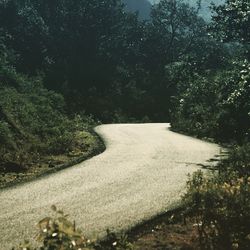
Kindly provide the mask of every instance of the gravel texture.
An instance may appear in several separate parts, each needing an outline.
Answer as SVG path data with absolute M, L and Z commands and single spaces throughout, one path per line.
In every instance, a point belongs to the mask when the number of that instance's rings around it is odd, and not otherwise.
M 192 173 L 200 167 L 196 164 L 203 164 L 212 157 L 219 154 L 221 150 L 218 145 L 209 143 L 170 131 L 169 124 L 163 123 L 156 124 L 123 124 L 103 125 L 96 127 L 96 132 L 103 138 L 107 148 L 105 152 L 91 159 L 72 167 L 28 183 L 0 191 L 0 250 L 10 249 L 24 239 L 29 239 L 36 234 L 36 224 L 40 219 L 51 214 L 50 208 L 53 204 L 71 215 L 71 217 L 87 236 L 92 237 L 103 236 L 107 228 L 118 230 L 125 230 L 164 211 L 172 209 L 179 202 L 184 191 L 188 173 Z

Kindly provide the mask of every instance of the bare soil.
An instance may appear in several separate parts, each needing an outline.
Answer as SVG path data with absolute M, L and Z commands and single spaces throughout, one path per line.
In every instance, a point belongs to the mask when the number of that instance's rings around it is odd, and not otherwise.
M 176 210 L 162 215 L 135 228 L 129 233 L 129 238 L 131 241 L 135 250 L 196 250 L 200 249 L 199 244 L 198 233 L 196 225 L 194 219 L 191 217 L 184 217 L 181 210 Z

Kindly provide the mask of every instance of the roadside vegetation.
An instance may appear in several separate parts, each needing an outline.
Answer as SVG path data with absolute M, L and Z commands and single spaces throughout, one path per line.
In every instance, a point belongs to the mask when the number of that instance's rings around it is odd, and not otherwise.
M 197 1 L 197 7 L 192 7 L 180 0 L 162 0 L 152 7 L 150 20 L 139 19 L 137 14 L 125 12 L 121 1 L 78 0 L 72 1 L 59 0 L 53 1 L 8 0 L 0 2 L 0 172 L 3 182 L 40 173 L 82 155 L 89 156 L 101 149 L 97 137 L 90 131 L 97 121 L 105 122 L 152 121 L 171 121 L 172 129 L 176 131 L 225 144 L 230 148 L 228 158 L 221 161 L 215 170 L 213 177 L 209 178 L 199 172 L 189 179 L 186 197 L 183 198 L 188 210 L 183 212 L 189 222 L 196 225 L 194 233 L 194 249 L 249 249 L 250 199 L 249 195 L 250 129 L 250 65 L 249 61 L 250 37 L 250 1 L 240 0 L 226 0 L 224 4 L 212 7 L 213 15 L 211 23 L 207 23 L 199 14 L 200 1 Z M 51 235 L 42 235 L 44 247 L 40 249 L 74 249 L 71 236 L 63 232 L 63 238 L 55 243 L 52 234 L 57 233 L 53 231 Z M 48 220 L 55 226 L 54 230 L 59 230 L 58 219 Z M 115 241 L 107 249 L 119 249 L 116 245 L 112 245 Z M 47 237 L 52 237 L 52 243 L 60 245 L 51 245 Z M 87 244 L 84 240 L 80 244 Z
M 222 70 L 211 72 L 196 72 L 187 82 L 179 81 L 179 92 L 172 111 L 172 129 L 203 138 L 211 138 L 218 142 L 226 142 L 230 147 L 228 157 L 218 164 L 212 178 L 206 176 L 200 171 L 194 174 L 189 180 L 187 193 L 184 199 L 189 214 L 195 221 L 197 228 L 200 249 L 250 249 L 250 233 L 249 229 L 250 217 L 250 146 L 249 142 L 250 136 L 250 70 L 249 57 L 250 35 L 249 29 L 250 25 L 250 4 L 246 1 L 226 1 L 225 5 L 214 8 L 213 24 L 209 27 L 214 37 L 221 40 L 229 46 L 233 43 L 241 44 L 244 53 L 242 57 L 237 56 L 228 61 L 228 66 Z
M 13 248 L 13 250 L 66 250 L 72 249 L 73 250 L 132 250 L 132 245 L 125 234 L 115 234 L 107 230 L 107 235 L 105 241 L 89 240 L 91 239 L 86 238 L 81 230 L 77 228 L 74 221 L 73 222 L 69 219 L 69 215 L 64 213 L 62 210 L 58 210 L 56 206 L 52 205 L 51 209 L 52 209 L 54 213 L 52 217 L 46 217 L 40 221 L 39 221 L 37 225 L 38 229 L 38 233 L 33 234 L 38 236 L 36 236 L 36 240 L 40 246 L 37 248 L 32 247 L 32 243 L 28 241 L 23 241 L 18 248 Z
M 82 115 L 72 114 L 72 116 L 67 115 L 65 102 L 63 96 L 43 87 L 40 78 L 30 78 L 16 72 L 15 69 L 6 64 L 2 64 L 0 70 L 1 70 L 0 95 L 0 141 L 1 145 L 0 150 L 0 186 L 4 187 L 9 184 L 24 181 L 48 172 L 51 172 L 69 162 L 74 162 L 78 158 L 83 159 L 94 155 L 103 149 L 103 145 L 97 136 L 92 132 L 92 128 L 96 123 L 91 117 Z

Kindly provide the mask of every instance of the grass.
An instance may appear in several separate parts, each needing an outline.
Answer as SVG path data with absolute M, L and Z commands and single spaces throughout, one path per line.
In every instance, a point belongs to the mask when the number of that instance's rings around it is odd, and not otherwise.
M 81 143 L 82 147 L 84 144 L 84 149 L 81 147 L 76 147 L 71 151 L 67 154 L 53 155 L 45 155 L 39 158 L 39 160 L 35 163 L 30 163 L 29 167 L 19 172 L 14 171 L 10 172 L 6 172 L 0 171 L 0 188 L 4 188 L 19 184 L 25 182 L 30 181 L 49 174 L 54 173 L 63 169 L 70 167 L 101 153 L 105 150 L 105 146 L 101 139 L 93 132 L 89 132 L 83 131 L 85 132 L 78 132 L 84 134 L 84 138 L 80 135 L 77 140 L 84 139 Z

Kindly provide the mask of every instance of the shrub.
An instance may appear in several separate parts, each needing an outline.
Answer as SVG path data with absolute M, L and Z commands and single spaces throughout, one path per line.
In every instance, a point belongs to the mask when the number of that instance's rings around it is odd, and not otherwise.
M 6 144 L 6 146 L 10 146 L 13 142 L 11 137 L 11 133 L 8 125 L 6 122 L 0 120 L 0 143 L 2 144 Z
M 235 62 L 233 66 L 227 70 L 215 72 L 212 76 L 210 73 L 201 75 L 197 74 L 192 77 L 187 84 L 186 82 L 180 83 L 178 87 L 180 92 L 177 97 L 173 100 L 173 105 L 171 123 L 173 129 L 181 131 L 201 137 L 210 137 L 214 138 L 218 141 L 234 141 L 242 143 L 245 139 L 249 140 L 250 132 L 250 104 L 249 100 L 250 88 L 250 76 L 249 72 L 250 66 L 247 61 L 241 61 L 239 62 Z
M 133 249 L 133 245 L 129 242 L 128 237 L 127 235 L 123 233 L 119 234 L 114 233 L 109 230 L 107 230 L 107 235 L 105 240 L 100 243 L 102 244 L 98 244 L 95 246 L 95 250 L 131 250 Z
M 93 243 L 89 240 L 84 237 L 79 229 L 76 229 L 75 223 L 70 222 L 67 215 L 62 212 L 64 211 L 57 210 L 56 206 L 52 206 L 52 208 L 55 213 L 55 217 L 47 217 L 41 220 L 38 224 L 39 229 L 39 233 L 37 239 L 42 245 L 37 249 L 42 250 L 70 250 L 68 249 L 77 250 L 81 249 L 88 250 L 93 249 Z M 30 250 L 34 249 L 27 240 L 24 243 L 20 245 L 20 250 Z
M 120 236 L 107 230 L 107 236 L 105 241 L 101 242 L 95 242 L 88 239 L 82 234 L 81 230 L 76 228 L 75 222 L 72 223 L 68 218 L 69 215 L 65 214 L 62 210 L 58 210 L 54 205 L 51 207 L 55 214 L 54 217 L 46 217 L 38 223 L 39 232 L 37 237 L 37 241 L 40 242 L 40 246 L 37 248 L 33 248 L 29 241 L 24 241 L 17 250 L 95 250 L 132 250 L 132 245 L 128 241 L 127 237 L 123 234 Z M 12 249 L 15 250 L 15 248 Z
M 17 172 L 30 168 L 28 166 L 39 164 L 43 161 L 45 163 L 49 160 L 45 159 L 54 155 L 70 154 L 73 150 L 79 153 L 87 153 L 95 147 L 97 147 L 96 139 L 88 131 L 96 124 L 94 120 L 91 116 L 73 114 L 71 118 L 66 112 L 66 107 L 63 96 L 52 91 L 45 89 L 40 78 L 29 78 L 18 73 L 13 69 L 6 65 L 0 67 L 0 141 L 1 145 L 0 152 L 0 172 L 13 172 L 16 168 Z M 79 132 L 85 132 L 88 136 L 79 138 Z M 10 83 L 15 81 L 15 85 Z
M 249 142 L 239 146 L 234 146 L 230 151 L 230 155 L 229 153 L 228 157 L 221 161 L 219 165 L 219 169 L 221 173 L 222 173 L 226 171 L 236 171 L 237 173 L 240 177 L 245 176 L 250 176 L 250 144 Z
M 53 137 L 50 139 L 48 139 L 48 142 L 46 150 L 48 153 L 57 155 L 66 153 L 71 150 L 74 138 L 74 134 L 67 131 L 63 131 L 62 135 L 61 135 L 57 137 Z
M 195 173 L 188 183 L 188 191 L 185 197 L 188 209 L 186 210 L 194 215 L 199 235 L 200 243 L 202 249 L 223 249 L 227 250 L 232 249 L 250 249 L 250 232 L 249 228 L 250 216 L 250 177 L 239 177 L 237 172 L 230 172 L 230 174 L 220 174 L 210 179 L 210 178 L 205 177 L 203 173 L 200 171 Z

